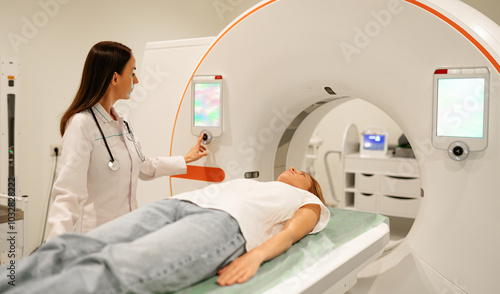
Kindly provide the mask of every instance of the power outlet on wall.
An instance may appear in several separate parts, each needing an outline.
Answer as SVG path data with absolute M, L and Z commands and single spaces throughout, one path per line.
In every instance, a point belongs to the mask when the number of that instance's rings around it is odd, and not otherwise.
M 62 149 L 62 145 L 61 145 L 55 144 L 57 145 L 50 145 L 50 155 L 51 157 L 55 157 L 56 155 L 56 148 L 58 157 L 61 153 Z

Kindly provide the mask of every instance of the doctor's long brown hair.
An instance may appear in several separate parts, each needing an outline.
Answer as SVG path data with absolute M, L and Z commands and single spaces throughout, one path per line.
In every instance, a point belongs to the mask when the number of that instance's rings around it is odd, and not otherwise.
M 106 41 L 95 44 L 88 53 L 84 66 L 80 86 L 72 103 L 63 115 L 60 124 L 60 130 L 61 136 L 63 136 L 68 123 L 72 116 L 79 112 L 94 106 L 104 95 L 110 83 L 115 72 L 121 74 L 125 66 L 133 54 L 130 48 L 118 42 Z

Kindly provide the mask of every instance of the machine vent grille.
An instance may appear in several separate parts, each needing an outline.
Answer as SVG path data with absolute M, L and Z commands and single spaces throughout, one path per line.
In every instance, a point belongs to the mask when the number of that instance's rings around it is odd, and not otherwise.
M 336 80 L 313 80 L 306 82 L 303 86 L 303 90 L 307 92 L 322 91 L 324 91 L 327 87 L 333 90 L 336 94 L 340 94 L 345 95 L 350 94 L 351 90 L 350 86 L 345 82 Z

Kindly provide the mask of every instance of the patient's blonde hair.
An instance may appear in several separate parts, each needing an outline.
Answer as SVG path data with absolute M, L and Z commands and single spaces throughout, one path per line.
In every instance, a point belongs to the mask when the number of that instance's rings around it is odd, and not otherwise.
M 314 177 L 313 177 L 309 174 L 308 174 L 311 179 L 312 182 L 311 187 L 308 191 L 315 195 L 320 199 L 322 203 L 326 205 L 323 195 L 322 190 L 319 184 Z

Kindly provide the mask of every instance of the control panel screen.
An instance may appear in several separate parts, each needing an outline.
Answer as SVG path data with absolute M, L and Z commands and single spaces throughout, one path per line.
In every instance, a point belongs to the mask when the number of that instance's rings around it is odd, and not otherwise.
M 443 78 L 437 80 L 437 94 L 438 98 L 437 105 L 437 136 L 454 137 L 482 138 L 484 131 L 484 124 L 485 78 Z
M 198 127 L 219 127 L 221 122 L 221 83 L 216 83 L 205 82 L 201 83 L 194 83 L 194 125 Z
M 448 150 L 450 146 L 459 142 L 471 151 L 480 151 L 486 149 L 488 142 L 489 83 L 489 69 L 485 67 L 479 67 L 475 68 L 443 68 L 435 70 L 434 74 L 433 93 L 433 100 L 432 143 L 435 148 Z
M 214 75 L 206 76 L 203 75 L 199 76 L 194 76 L 191 83 L 192 101 L 191 106 L 192 110 L 191 125 L 191 130 L 193 135 L 198 136 L 203 132 L 208 132 L 211 137 L 217 137 L 222 135 L 223 123 L 223 80 L 222 75 Z

